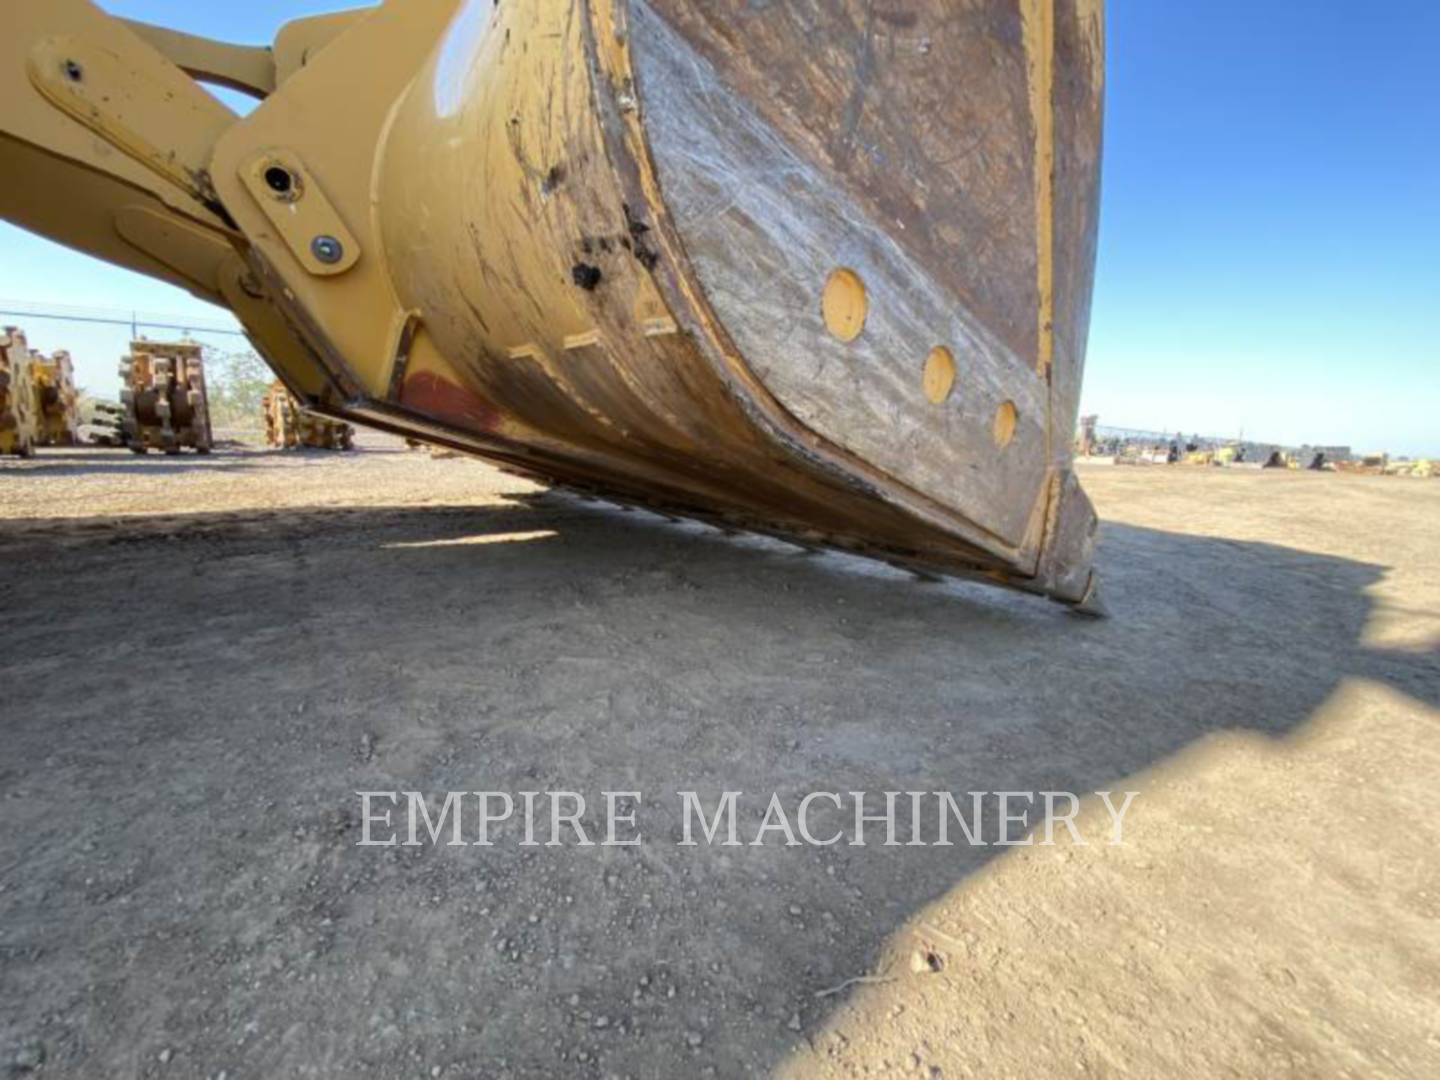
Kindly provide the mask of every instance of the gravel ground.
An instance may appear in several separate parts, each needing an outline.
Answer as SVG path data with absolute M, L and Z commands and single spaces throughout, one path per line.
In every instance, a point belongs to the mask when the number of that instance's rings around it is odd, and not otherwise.
M 355 455 L 281 454 L 234 447 L 201 459 L 76 450 L 0 466 L 0 844 L 0 1068 L 25 1077 L 1053 1076 L 1440 1076 L 1440 830 L 1432 811 L 1440 757 L 1440 482 L 1223 470 L 1090 468 L 1083 476 L 1106 523 L 1100 556 L 1111 620 L 1080 620 L 1043 601 L 968 584 L 922 584 L 890 569 L 545 493 L 466 459 L 435 460 L 372 436 Z M 773 791 L 788 810 L 808 791 L 1091 792 L 1053 845 L 852 846 L 684 844 L 678 792 L 740 791 L 740 839 L 753 838 Z M 493 846 L 363 847 L 358 791 L 582 791 L 587 831 L 604 835 L 603 791 L 640 791 L 641 846 L 523 846 L 507 824 Z M 1098 791 L 1136 792 L 1118 847 Z M 848 811 L 820 804 L 810 823 L 817 836 L 848 829 Z M 998 817 L 987 807 L 980 839 L 999 839 Z

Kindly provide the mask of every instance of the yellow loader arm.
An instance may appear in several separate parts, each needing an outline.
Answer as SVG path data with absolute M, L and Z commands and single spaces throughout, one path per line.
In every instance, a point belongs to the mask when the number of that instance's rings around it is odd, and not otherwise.
M 313 411 L 467 450 L 523 475 L 678 515 L 867 555 L 918 571 L 983 578 L 1095 611 L 1094 515 L 1069 466 L 1088 326 L 1097 223 L 1103 58 L 1100 0 L 901 0 L 810 5 L 721 0 L 401 0 L 285 26 L 270 49 L 236 46 L 116 19 L 85 0 L 2 0 L 8 34 L 0 44 L 0 214 L 22 226 L 230 307 L 291 392 Z M 263 99 L 241 119 L 195 81 L 224 83 Z

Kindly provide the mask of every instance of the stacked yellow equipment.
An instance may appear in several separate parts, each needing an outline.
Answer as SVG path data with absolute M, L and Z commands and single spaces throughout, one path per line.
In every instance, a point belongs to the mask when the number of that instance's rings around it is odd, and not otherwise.
M 33 361 L 24 336 L 17 328 L 9 327 L 0 332 L 0 455 L 32 456 L 37 439 L 36 402 L 33 379 Z
M 262 400 L 262 409 L 264 413 L 267 445 L 284 449 L 305 447 L 334 450 L 353 450 L 353 428 L 346 423 L 328 419 L 305 409 L 280 381 L 276 380 L 268 389 Z
M 144 454 L 151 448 L 175 455 L 187 446 L 202 454 L 210 452 L 212 441 L 201 346 L 191 341 L 163 343 L 141 339 L 131 343 L 131 354 L 122 359 L 119 371 L 122 379 L 121 401 L 125 411 L 123 429 L 127 445 L 135 453 Z
M 61 351 L 48 358 L 38 354 L 32 354 L 32 379 L 36 400 L 37 443 L 44 446 L 74 446 L 79 444 L 79 422 L 78 393 L 74 379 L 72 362 L 69 352 Z

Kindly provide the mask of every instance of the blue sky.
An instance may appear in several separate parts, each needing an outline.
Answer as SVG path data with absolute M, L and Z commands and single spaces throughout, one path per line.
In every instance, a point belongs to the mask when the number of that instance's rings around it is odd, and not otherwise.
M 1099 265 L 1083 408 L 1111 425 L 1319 443 L 1440 456 L 1440 68 L 1433 51 L 1440 38 L 1440 3 L 1424 0 L 1358 5 L 1331 0 L 1110 0 L 1106 154 Z M 174 289 L 106 266 L 0 223 L 0 299 L 214 316 L 216 311 Z M 108 11 L 233 40 L 263 42 L 286 19 L 346 5 L 309 0 L 193 3 L 187 0 L 108 0 Z M 74 352 L 83 382 L 108 393 L 126 333 L 2 316 L 24 324 L 34 344 Z

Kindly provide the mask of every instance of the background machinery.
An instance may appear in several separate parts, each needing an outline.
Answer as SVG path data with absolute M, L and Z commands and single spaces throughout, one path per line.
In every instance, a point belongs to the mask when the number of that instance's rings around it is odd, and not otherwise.
M 262 399 L 262 410 L 264 414 L 266 445 L 282 449 L 311 448 L 334 450 L 349 450 L 353 448 L 353 429 L 348 423 L 327 418 L 308 410 L 289 392 L 281 381 L 276 380 L 267 390 Z
M 104 447 L 124 447 L 126 443 L 124 433 L 125 409 L 119 403 L 101 399 L 90 399 L 82 405 L 82 416 L 81 435 L 88 444 Z
M 124 409 L 122 428 L 127 446 L 134 452 L 142 454 L 153 448 L 174 455 L 186 447 L 204 455 L 211 450 L 212 436 L 205 385 L 202 345 L 187 341 L 167 343 L 153 342 L 142 338 L 132 342 L 130 354 L 122 359 L 119 370 L 122 384 L 121 403 Z
M 15 327 L 0 328 L 0 455 L 31 457 L 39 440 L 32 356 L 23 333 Z
M 70 353 L 61 350 L 48 357 L 32 352 L 32 380 L 36 397 L 37 444 L 44 446 L 75 446 L 79 444 L 79 429 L 80 425 L 79 396 L 75 382 Z

